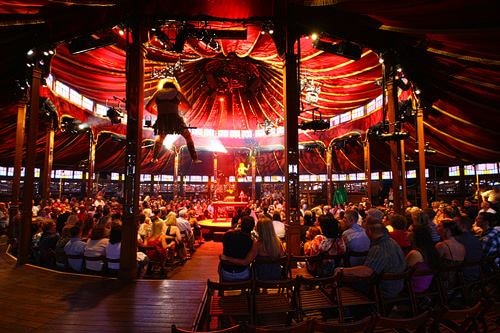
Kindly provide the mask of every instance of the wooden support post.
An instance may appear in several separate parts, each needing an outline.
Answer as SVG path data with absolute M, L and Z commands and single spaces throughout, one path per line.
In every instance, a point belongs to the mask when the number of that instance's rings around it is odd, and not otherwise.
M 328 205 L 332 205 L 333 207 L 333 194 L 332 173 L 332 152 L 331 148 L 327 148 L 329 149 L 326 149 L 326 156 L 327 186 L 327 199 Z
M 397 213 L 402 213 L 402 202 L 401 197 L 402 193 L 399 157 L 398 142 L 394 140 L 389 140 L 390 153 L 390 157 L 392 176 L 392 182 L 394 210 Z M 397 88 L 394 82 L 394 72 L 392 68 L 392 64 L 383 66 L 386 76 L 387 102 L 387 116 L 389 123 L 389 133 L 395 133 L 396 111 L 398 106 L 397 93 Z
M 364 168 L 366 183 L 366 195 L 368 199 L 369 202 L 372 203 L 372 199 L 371 176 L 371 163 L 370 148 L 370 144 L 368 135 L 366 135 L 366 137 L 364 141 L 363 141 L 364 163 Z
M 41 78 L 42 72 L 37 61 L 35 61 L 35 66 L 32 72 L 32 79 L 29 117 L 28 133 L 26 141 L 25 170 L 22 205 L 22 217 L 21 228 L 19 236 L 19 245 L 17 265 L 22 265 L 28 263 L 29 259 L 31 244 L 32 205 L 34 190 L 34 174 L 36 155 L 36 144 L 38 131 L 40 104 L 39 98 L 40 98 L 39 92 L 41 83 Z
M 213 200 L 217 200 L 217 196 L 218 186 L 220 183 L 218 176 L 218 155 L 215 151 L 213 154 L 213 175 L 215 182 L 213 192 Z
M 42 198 L 46 200 L 50 199 L 51 194 L 50 191 L 51 177 L 53 161 L 54 144 L 54 140 L 55 132 L 53 127 L 50 124 L 47 129 L 45 150 L 44 159 L 43 171 L 41 175 L 41 184 Z M 62 194 L 62 188 L 60 188 L 59 198 Z
M 27 102 L 26 97 L 24 97 L 18 102 L 17 113 L 16 140 L 16 144 L 14 162 L 14 172 L 12 184 L 12 194 L 11 203 L 9 211 L 9 220 L 13 221 L 14 217 L 18 214 L 19 206 L 19 199 L 21 176 L 21 172 L 23 155 L 23 151 L 25 131 L 26 106 Z
M 144 24 L 140 18 L 141 8 L 134 8 L 136 14 L 131 20 L 130 28 L 127 33 L 132 33 L 131 44 L 127 45 L 126 71 L 127 75 L 126 93 L 127 125 L 126 150 L 124 196 L 124 205 L 122 233 L 122 239 L 120 263 L 120 271 L 119 275 L 122 280 L 128 281 L 136 278 L 137 274 L 137 261 L 136 257 L 137 249 L 137 238 L 139 206 L 140 182 L 141 164 L 142 160 L 141 155 L 142 129 L 144 102 L 144 66 L 143 43 L 146 38 L 146 30 Z M 125 40 L 130 40 L 129 35 Z M 135 4 L 140 7 L 140 3 Z
M 403 212 L 405 208 L 406 208 L 408 199 L 407 190 L 406 179 L 406 175 L 405 154 L 405 145 L 404 140 L 401 140 L 397 143 L 399 143 L 400 152 L 400 156 L 401 178 L 402 196 L 402 200 Z
M 94 192 L 95 169 L 95 156 L 96 150 L 97 140 L 94 139 L 94 135 L 92 129 L 89 129 L 89 144 L 88 167 L 87 190 L 87 197 L 91 198 Z
M 179 194 L 179 179 L 178 181 L 179 173 L 179 164 L 180 154 L 180 150 L 175 148 L 174 151 L 174 174 L 173 193 L 174 197 L 177 197 Z
M 295 53 L 295 44 L 298 38 L 294 25 L 294 19 L 290 16 L 285 1 L 282 14 L 286 21 L 284 26 L 285 32 L 285 60 L 283 84 L 285 116 L 285 195 L 287 208 L 286 213 L 286 222 L 288 225 L 286 238 L 287 246 L 287 253 L 295 255 L 300 254 L 300 237 L 299 200 L 299 169 L 298 130 L 298 113 L 300 105 L 299 100 L 300 99 L 298 79 L 298 63 L 300 55 Z
M 256 149 L 252 149 L 250 152 L 251 168 L 252 179 L 251 192 L 251 197 L 252 201 L 255 201 L 256 199 Z
M 418 107 L 417 112 L 417 131 L 418 149 L 419 153 L 418 154 L 419 170 L 418 175 L 420 195 L 420 206 L 423 210 L 428 207 L 427 189 L 427 184 L 425 174 L 426 165 L 425 154 L 425 142 L 423 120 L 423 108 Z

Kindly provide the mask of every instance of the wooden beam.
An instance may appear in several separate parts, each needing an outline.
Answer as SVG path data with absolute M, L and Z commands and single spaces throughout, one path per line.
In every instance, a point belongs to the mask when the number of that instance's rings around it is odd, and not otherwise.
M 131 280 L 136 278 L 137 266 L 136 256 L 137 250 L 137 227 L 139 211 L 140 177 L 142 157 L 141 156 L 142 128 L 144 92 L 144 57 L 142 48 L 146 33 L 145 27 L 143 21 L 139 18 L 140 8 L 136 8 L 136 15 L 132 18 L 130 28 L 128 33 L 132 34 L 132 42 L 128 45 L 126 63 L 127 82 L 126 89 L 127 125 L 125 173 L 124 194 L 124 205 L 122 235 L 122 241 L 120 263 L 120 278 L 124 280 Z
M 368 135 L 366 135 L 366 137 L 364 141 L 363 141 L 364 163 L 364 167 L 366 183 L 366 195 L 368 199 L 369 202 L 372 203 L 372 198 L 371 177 L 371 163 L 370 148 L 370 144 Z
M 46 132 L 46 141 L 44 158 L 44 162 L 41 177 L 41 182 L 42 198 L 46 200 L 50 199 L 51 194 L 50 191 L 51 177 L 53 161 L 55 130 L 50 124 Z M 62 186 L 60 189 L 59 198 L 61 198 L 62 194 Z
M 397 213 L 402 213 L 401 187 L 399 155 L 398 146 L 398 142 L 394 140 L 389 140 L 390 153 L 390 157 L 392 176 L 392 183 L 393 195 L 394 211 Z M 384 68 L 386 78 L 387 100 L 387 118 L 389 122 L 389 133 L 395 133 L 396 111 L 398 106 L 397 93 L 397 87 L 394 83 L 394 75 L 393 64 L 384 64 L 383 68 Z
M 417 132 L 418 148 L 419 152 L 418 154 L 419 170 L 418 177 L 419 181 L 420 197 L 420 207 L 423 209 L 428 208 L 427 188 L 425 173 L 426 166 L 425 151 L 425 142 L 423 120 L 423 108 L 419 107 L 417 110 Z
M 36 145 L 39 121 L 40 101 L 40 96 L 39 92 L 41 84 L 42 71 L 39 66 L 38 61 L 35 61 L 35 66 L 32 72 L 32 79 L 30 105 L 28 132 L 26 143 L 25 168 L 25 173 L 23 190 L 22 209 L 22 218 L 19 242 L 18 258 L 17 265 L 23 265 L 29 262 L 30 251 L 31 247 L 32 201 L 34 194 L 34 174 L 36 155 Z
M 14 172 L 12 184 L 12 194 L 11 203 L 9 207 L 9 221 L 13 222 L 19 211 L 19 196 L 20 190 L 21 172 L 23 155 L 23 151 L 25 131 L 25 123 L 27 104 L 26 95 L 18 103 L 17 114 L 16 137 L 15 155 L 14 160 Z

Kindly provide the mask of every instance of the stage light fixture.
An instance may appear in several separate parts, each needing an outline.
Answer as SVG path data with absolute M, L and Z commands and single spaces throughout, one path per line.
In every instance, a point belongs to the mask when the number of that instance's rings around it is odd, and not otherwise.
M 109 107 L 106 113 L 107 116 L 110 120 L 112 124 L 120 124 L 123 117 L 123 114 L 119 108 L 113 107 Z
M 117 40 L 116 36 L 112 34 L 109 34 L 101 37 L 95 35 L 91 35 L 81 36 L 69 41 L 67 45 L 69 51 L 73 54 L 78 54 L 90 51 L 99 48 L 104 47 L 115 44 Z
M 53 104 L 51 100 L 45 97 L 41 97 L 40 100 L 40 116 L 46 123 L 51 125 L 53 129 L 57 129 L 58 127 L 58 118 L 57 109 L 55 105 Z
M 304 121 L 300 124 L 298 126 L 299 129 L 306 130 L 322 131 L 330 128 L 330 122 L 327 120 L 322 119 L 322 117 L 321 112 L 317 111 L 317 108 L 316 108 L 312 110 L 312 120 L 310 121 Z M 317 117 L 315 113 L 316 111 L 318 112 L 318 116 Z
M 379 138 L 383 141 L 395 141 L 404 140 L 408 138 L 409 137 L 409 133 L 405 131 L 396 131 L 392 133 L 383 133 L 379 135 Z
M 362 50 L 360 46 L 354 43 L 347 41 L 341 41 L 337 43 L 329 42 L 330 41 L 321 40 L 321 38 L 316 39 L 318 40 L 313 41 L 313 46 L 317 49 L 327 52 L 336 54 L 352 60 L 358 60 L 361 58 Z
M 319 131 L 326 130 L 330 128 L 330 124 L 328 120 L 316 119 L 318 120 L 314 120 L 306 122 L 302 122 L 298 127 L 303 130 L 310 130 Z

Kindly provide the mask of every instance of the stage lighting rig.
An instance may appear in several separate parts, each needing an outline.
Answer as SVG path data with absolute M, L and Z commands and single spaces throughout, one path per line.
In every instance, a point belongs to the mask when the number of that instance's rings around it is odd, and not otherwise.
M 306 130 L 322 131 L 330 128 L 330 122 L 327 120 L 322 119 L 322 117 L 321 112 L 318 111 L 319 116 L 317 117 L 316 118 L 315 112 L 318 108 L 314 109 L 313 110 L 312 117 L 312 121 L 304 121 L 300 124 L 298 125 L 299 129 Z
M 319 38 L 313 41 L 313 47 L 320 50 L 331 53 L 350 59 L 355 60 L 359 60 L 362 54 L 362 50 L 360 46 L 354 43 L 347 41 L 333 42 Z
M 107 116 L 110 120 L 112 124 L 120 124 L 123 117 L 123 113 L 122 113 L 120 108 L 116 107 L 109 107 L 106 113 Z
M 404 140 L 408 138 L 409 137 L 409 133 L 405 131 L 394 131 L 396 132 L 388 133 L 383 133 L 379 135 L 379 138 L 383 141 L 395 141 Z

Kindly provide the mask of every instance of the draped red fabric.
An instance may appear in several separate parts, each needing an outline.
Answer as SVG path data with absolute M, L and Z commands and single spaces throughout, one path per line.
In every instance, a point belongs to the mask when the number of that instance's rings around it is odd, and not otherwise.
M 295 48 L 300 51 L 300 79 L 314 81 L 320 89 L 318 103 L 307 104 L 305 85 L 300 87 L 301 103 L 299 110 L 285 110 L 283 86 L 284 60 L 277 50 L 283 48 L 280 38 L 281 9 L 278 1 L 189 0 L 178 2 L 154 0 L 142 3 L 144 12 L 151 15 L 151 27 L 161 27 L 173 43 L 184 21 L 197 29 L 247 29 L 247 40 L 219 39 L 220 50 L 211 49 L 199 38 L 191 36 L 185 40 L 183 52 L 178 53 L 162 45 L 151 31 L 147 31 L 144 72 L 145 104 L 156 90 L 159 80 L 154 73 L 181 60 L 184 70 L 176 74 L 179 84 L 193 106 L 184 113 L 189 124 L 200 129 L 227 130 L 257 130 L 263 128 L 265 121 L 270 121 L 273 128 L 283 126 L 286 117 L 298 117 L 298 123 L 311 120 L 317 106 L 323 118 L 330 118 L 366 105 L 381 95 L 382 67 L 378 60 L 389 48 L 397 50 L 397 59 L 414 85 L 406 94 L 408 98 L 417 88 L 422 91 L 421 104 L 424 110 L 425 141 L 438 152 L 426 159 L 430 165 L 456 165 L 460 163 L 500 161 L 499 136 L 500 114 L 500 56 L 498 20 L 498 3 L 486 0 L 470 1 L 460 0 L 396 2 L 387 0 L 373 1 L 288 1 L 291 13 L 298 13 L 297 22 L 304 33 Z M 127 37 L 118 35 L 118 27 L 132 11 L 130 1 L 107 1 L 108 6 L 96 6 L 87 1 L 70 5 L 55 1 L 29 0 L 24 1 L 0 0 L 0 48 L 5 49 L 0 66 L 0 165 L 12 165 L 15 144 L 16 104 L 16 85 L 25 81 L 27 49 L 53 47 L 56 51 L 50 67 L 53 77 L 100 105 L 119 106 L 116 98 L 125 99 Z M 90 124 L 97 139 L 96 170 L 124 170 L 124 144 L 108 133 L 126 136 L 126 125 L 112 125 L 107 117 L 99 116 L 49 92 L 48 96 L 57 108 L 58 118 L 71 117 Z M 258 173 L 280 175 L 283 171 L 283 136 L 267 135 L 250 139 L 220 138 L 220 142 L 229 152 L 220 154 L 225 174 L 232 174 L 236 163 L 244 157 L 236 151 L 259 146 Z M 367 129 L 382 120 L 382 112 L 378 111 L 323 131 L 299 132 L 299 142 L 319 142 L 329 148 L 333 141 L 352 132 L 361 133 L 364 140 Z M 57 132 L 54 165 L 73 167 L 88 157 L 88 138 Z M 212 167 L 211 138 L 193 135 L 205 165 L 191 165 L 182 138 L 177 139 L 176 146 L 182 148 L 181 169 L 183 173 L 204 174 Z M 308 34 L 313 31 L 321 33 L 321 37 L 336 44 L 345 38 L 359 44 L 362 50 L 361 59 L 354 60 L 315 48 Z M 64 41 L 91 33 L 98 38 L 111 33 L 119 39 L 116 44 L 80 54 L 72 54 Z M 334 151 L 334 170 L 353 172 L 362 169 L 363 157 L 361 145 L 354 145 L 345 151 Z M 325 173 L 323 157 L 316 150 L 303 151 L 300 156 L 301 170 L 306 173 Z M 388 168 L 387 143 L 374 141 L 372 145 L 372 168 Z M 172 151 L 164 150 L 160 166 L 143 165 L 145 172 L 173 172 Z M 415 159 L 416 137 L 414 119 L 410 119 L 403 127 L 410 132 L 405 152 Z M 42 160 L 45 132 L 41 124 L 37 148 L 37 164 Z M 275 23 L 275 36 L 264 31 L 264 24 Z M 153 139 L 152 129 L 145 129 L 142 134 L 144 140 Z M 141 158 L 147 159 L 151 152 L 145 147 Z M 156 111 L 152 109 L 144 115 L 154 119 Z

